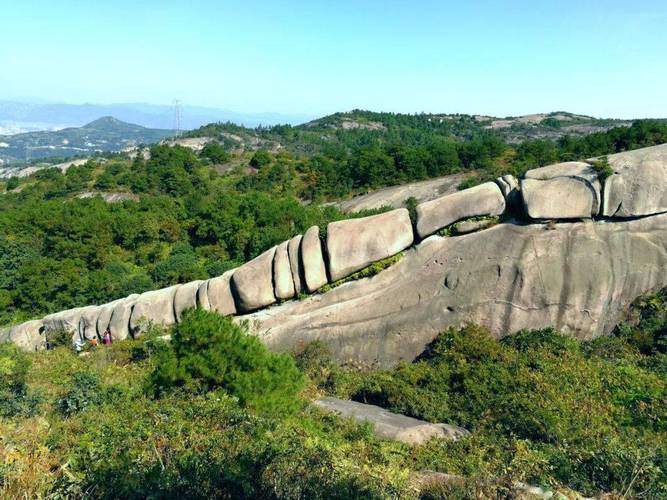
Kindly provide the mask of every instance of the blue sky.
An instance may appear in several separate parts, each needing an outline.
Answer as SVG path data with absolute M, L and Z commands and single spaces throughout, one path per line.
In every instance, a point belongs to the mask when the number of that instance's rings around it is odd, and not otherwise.
M 666 0 L 450 1 L 362 1 L 299 1 L 115 0 L 111 2 L 59 0 L 0 0 L 0 99 L 27 96 L 72 103 L 148 102 L 170 104 L 175 97 L 187 104 L 222 107 L 240 111 L 322 114 L 356 108 L 403 112 L 463 112 L 504 116 L 558 110 L 612 117 L 667 116 L 667 4 Z

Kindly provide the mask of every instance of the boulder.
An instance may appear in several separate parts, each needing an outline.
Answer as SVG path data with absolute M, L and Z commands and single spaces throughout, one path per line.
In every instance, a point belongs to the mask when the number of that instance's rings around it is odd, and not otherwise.
M 110 318 L 108 327 L 114 340 L 122 340 L 127 338 L 132 333 L 130 330 L 130 320 L 135 302 L 139 298 L 139 294 L 133 294 L 118 302 L 114 307 Z
M 322 251 L 322 247 L 319 235 L 319 230 L 318 226 L 313 226 L 307 230 L 302 239 L 301 244 L 301 261 L 303 266 L 305 287 L 308 292 L 313 293 L 328 282 L 327 273 Z
M 608 162 L 615 173 L 605 180 L 603 210 L 602 214 L 606 217 L 617 217 L 622 218 L 644 216 L 667 211 L 667 144 L 607 156 Z
M 488 182 L 483 184 L 421 204 L 417 206 L 417 233 L 422 239 L 460 220 L 472 217 L 501 215 L 505 211 L 506 205 L 505 199 L 499 187 L 493 182 Z
M 129 323 L 130 331 L 133 336 L 143 333 L 149 324 L 168 326 L 174 325 L 176 322 L 174 307 L 174 299 L 176 292 L 181 285 L 176 285 L 167 288 L 146 292 L 140 295 L 136 300 L 133 307 Z
M 521 181 L 521 190 L 527 215 L 533 220 L 548 219 L 563 219 L 590 218 L 594 213 L 595 198 L 593 193 L 587 184 L 578 179 L 570 177 L 558 177 L 547 180 L 525 179 Z
M 197 291 L 196 298 L 197 307 L 209 311 L 211 307 L 208 295 L 209 280 L 204 280 L 206 281 L 201 282 L 199 286 Z
M 390 412 L 377 406 L 329 397 L 325 397 L 312 403 L 316 406 L 326 411 L 335 413 L 344 418 L 350 418 L 360 422 L 368 422 L 372 425 L 375 435 L 380 438 L 396 440 L 411 445 L 421 445 L 433 438 L 451 440 L 457 440 L 471 434 L 466 430 L 457 426 L 439 423 L 434 424 L 403 415 Z
M 64 330 L 69 332 L 73 335 L 78 335 L 79 329 L 79 322 L 84 309 L 83 307 L 79 307 L 48 315 L 43 318 L 44 330 L 49 331 Z
M 7 340 L 15 344 L 21 349 L 27 351 L 37 351 L 45 348 L 45 336 L 43 335 L 44 329 L 42 320 L 33 320 L 11 327 L 5 334 Z
M 300 248 L 302 239 L 302 235 L 297 235 L 288 242 L 288 252 L 293 281 L 296 295 L 303 293 L 305 289 L 303 268 L 301 258 Z
M 602 190 L 598 172 L 588 163 L 575 161 L 555 164 L 530 170 L 523 176 L 527 179 L 544 180 L 549 180 L 563 177 L 575 179 L 583 183 L 590 189 L 593 196 L 591 215 L 596 216 L 600 213 L 601 205 L 601 192 Z M 561 217 L 552 217 L 556 219 Z
M 276 247 L 273 247 L 259 256 L 236 269 L 232 276 L 231 280 L 233 293 L 237 299 L 237 308 L 239 311 L 246 312 L 265 307 L 276 302 L 276 298 L 274 294 L 273 279 L 273 263 Z
M 181 321 L 184 311 L 188 309 L 195 308 L 197 305 L 197 292 L 202 282 L 201 280 L 191 282 L 181 285 L 175 292 L 173 304 L 175 317 L 177 322 Z
M 102 310 L 101 306 L 89 306 L 82 309 L 79 321 L 78 330 L 79 337 L 83 340 L 87 340 L 89 341 L 97 338 L 97 320 Z
M 113 311 L 116 305 L 126 299 L 119 299 L 104 305 L 100 306 L 100 312 L 97 318 L 96 325 L 96 332 L 98 337 L 102 338 L 106 330 L 109 325 Z
M 323 294 L 285 303 L 265 311 L 239 317 L 239 321 L 246 320 L 270 349 L 279 352 L 294 351 L 317 339 L 328 345 L 336 359 L 391 366 L 402 360 L 411 361 L 443 330 L 474 322 L 487 327 L 497 338 L 520 330 L 553 327 L 567 335 L 585 340 L 610 332 L 621 318 L 627 306 L 641 294 L 667 286 L 667 213 L 635 220 L 611 222 L 564 222 L 549 230 L 545 224 L 521 225 L 502 223 L 486 230 L 454 238 L 433 236 L 407 251 L 401 260 L 373 277 L 351 282 Z
M 292 298 L 295 294 L 294 281 L 293 281 L 288 249 L 289 241 L 285 241 L 276 247 L 273 264 L 273 274 L 274 290 L 276 298 L 283 300 Z
M 400 252 L 411 245 L 414 239 L 412 226 L 408 210 L 403 208 L 377 215 L 363 218 L 343 220 L 330 223 L 327 227 L 327 238 L 326 242 L 329 260 L 329 270 L 332 281 L 336 281 L 364 268 L 373 263 L 396 254 Z
M 235 268 L 227 271 L 220 276 L 208 280 L 208 285 L 206 295 L 208 299 L 210 310 L 214 311 L 222 315 L 232 315 L 237 313 L 237 310 L 231 286 L 231 279 L 235 272 Z

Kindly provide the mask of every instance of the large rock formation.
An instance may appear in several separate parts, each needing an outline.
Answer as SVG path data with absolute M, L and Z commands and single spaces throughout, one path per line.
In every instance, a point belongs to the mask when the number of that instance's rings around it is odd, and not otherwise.
M 410 217 L 407 209 L 398 209 L 378 215 L 360 219 L 353 219 L 334 222 L 330 223 L 327 228 L 327 248 L 329 259 L 329 270 L 332 281 L 336 281 L 366 267 L 372 263 L 394 255 L 408 247 L 412 244 L 414 237 Z
M 611 223 L 603 222 L 562 223 L 549 230 L 547 225 L 537 224 L 526 225 L 500 224 L 483 231 L 453 238 L 433 236 L 408 251 L 400 261 L 375 277 L 345 284 L 327 293 L 245 316 L 268 346 L 278 351 L 293 350 L 318 339 L 329 345 L 339 361 L 355 360 L 390 365 L 400 360 L 412 360 L 445 328 L 473 322 L 487 326 L 498 337 L 526 328 L 554 327 L 577 338 L 589 339 L 611 330 L 625 307 L 641 293 L 667 285 L 667 214 L 637 220 Z
M 609 332 L 627 304 L 643 292 L 667 286 L 667 214 L 667 145 L 609 156 L 610 175 L 604 161 L 568 162 L 531 170 L 520 183 L 511 176 L 417 205 L 415 227 L 422 238 L 446 227 L 453 237 L 431 236 L 409 249 L 403 259 L 375 277 L 345 284 L 327 292 L 266 309 L 278 301 L 320 290 L 325 284 L 344 278 L 367 265 L 401 251 L 416 239 L 406 209 L 369 217 L 332 223 L 323 242 L 316 226 L 220 277 L 132 296 L 108 304 L 70 309 L 2 331 L 0 339 L 13 341 L 27 349 L 43 348 L 48 331 L 64 329 L 75 338 L 92 339 L 108 327 L 116 340 L 140 333 L 143 320 L 168 326 L 180 320 L 183 310 L 194 305 L 226 315 L 243 313 L 259 336 L 274 350 L 296 350 L 315 339 L 328 343 L 339 361 L 353 360 L 388 365 L 415 357 L 443 329 L 473 321 L 487 326 L 498 337 L 521 329 L 552 326 L 583 340 Z M 477 220 L 482 215 L 502 215 L 505 222 L 489 228 L 499 219 Z

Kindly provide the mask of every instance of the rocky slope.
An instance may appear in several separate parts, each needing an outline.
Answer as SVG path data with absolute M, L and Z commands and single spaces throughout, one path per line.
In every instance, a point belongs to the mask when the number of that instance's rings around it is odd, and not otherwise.
M 42 348 L 50 331 L 66 328 L 75 338 L 92 339 L 109 328 L 115 338 L 140 335 L 148 322 L 170 325 L 179 321 L 185 308 L 200 307 L 249 321 L 254 331 L 274 350 L 299 350 L 305 343 L 319 339 L 329 344 L 338 359 L 389 365 L 414 358 L 443 329 L 472 321 L 487 326 L 497 337 L 525 328 L 554 327 L 584 340 L 609 332 L 628 303 L 641 294 L 667 284 L 667 144 L 584 162 L 568 162 L 532 170 L 521 181 L 509 176 L 419 204 L 413 221 L 405 208 L 369 217 L 330 223 L 322 237 L 318 227 L 272 248 L 251 261 L 219 277 L 134 295 L 108 304 L 72 309 L 14 327 L 0 335 L 28 349 Z M 367 266 L 405 251 L 403 259 L 373 278 L 349 283 L 322 293 Z M 501 224 L 477 223 L 479 218 L 500 217 Z

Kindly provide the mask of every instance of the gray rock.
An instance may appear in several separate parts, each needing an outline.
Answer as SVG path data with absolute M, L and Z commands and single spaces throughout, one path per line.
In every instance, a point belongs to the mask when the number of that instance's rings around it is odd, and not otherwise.
M 133 294 L 118 302 L 114 307 L 110 318 L 108 327 L 114 340 L 122 340 L 127 338 L 131 334 L 130 329 L 130 319 L 134 305 L 139 296 L 138 294 Z
M 288 242 L 288 252 L 293 281 L 294 282 L 295 294 L 298 295 L 305 291 L 303 267 L 301 259 L 301 255 L 300 248 L 302 239 L 302 235 L 297 235 Z
M 523 176 L 527 179 L 542 180 L 550 180 L 563 177 L 575 179 L 583 183 L 588 187 L 592 194 L 593 198 L 591 213 L 592 216 L 597 216 L 601 208 L 601 194 L 602 188 L 598 177 L 598 173 L 589 163 L 572 161 L 555 164 L 530 170 Z M 567 218 L 565 217 L 552 217 L 555 218 Z
M 206 281 L 201 282 L 198 288 L 196 295 L 196 299 L 197 307 L 208 311 L 211 310 L 211 307 L 208 295 L 209 280 L 204 280 Z
M 524 179 L 521 183 L 521 190 L 527 214 L 532 220 L 549 219 L 561 219 L 590 218 L 594 213 L 595 197 L 588 185 L 580 180 L 572 177 L 559 177 L 548 180 Z
M 43 318 L 44 330 L 49 331 L 64 330 L 70 332 L 73 336 L 79 334 L 79 322 L 84 309 L 83 307 L 79 307 L 48 315 Z
M 348 213 L 384 207 L 400 208 L 405 206 L 405 201 L 410 198 L 416 199 L 418 203 L 432 200 L 458 191 L 458 187 L 466 178 L 470 177 L 471 173 L 460 173 L 432 179 L 384 188 L 346 200 L 332 204 L 343 212 Z
M 483 184 L 421 204 L 417 206 L 417 232 L 420 238 L 424 238 L 460 220 L 477 216 L 489 216 L 500 215 L 505 211 L 506 205 L 505 199 L 499 187 L 493 182 L 488 182 Z
M 329 271 L 333 282 L 368 266 L 372 263 L 397 254 L 412 244 L 414 237 L 408 210 L 403 208 L 377 215 L 363 218 L 338 221 L 330 223 L 327 227 L 327 238 L 326 242 L 329 259 Z
M 276 247 L 273 264 L 273 278 L 275 295 L 278 299 L 283 300 L 292 298 L 295 294 L 294 280 L 293 280 L 289 256 L 288 249 L 289 241 L 285 241 Z
M 98 337 L 102 338 L 105 332 L 109 325 L 113 311 L 116 305 L 126 299 L 119 299 L 104 305 L 100 306 L 100 312 L 97 318 L 96 325 L 96 331 Z
M 78 330 L 79 338 L 89 341 L 97 338 L 97 320 L 102 310 L 101 306 L 90 306 L 83 308 L 79 320 Z
M 318 226 L 313 226 L 307 230 L 302 239 L 301 244 L 301 260 L 304 270 L 304 277 L 305 287 L 308 292 L 313 293 L 328 282 L 327 274 L 323 256 L 321 242 L 319 236 L 319 230 Z
M 512 175 L 504 175 L 496 179 L 496 183 L 500 189 L 506 202 L 506 209 L 513 209 L 518 206 L 520 197 L 520 185 L 518 180 Z
M 475 220 L 471 220 L 463 221 L 454 225 L 452 228 L 452 235 L 461 235 L 470 233 L 478 231 L 489 228 L 498 223 L 498 220 L 493 218 L 485 218 L 487 219 Z
M 197 292 L 202 282 L 200 279 L 196 281 L 190 282 L 182 285 L 177 289 L 174 296 L 173 305 L 175 317 L 177 322 L 180 322 L 183 314 L 185 310 L 195 308 L 197 305 Z
M 237 309 L 242 312 L 246 312 L 258 309 L 272 304 L 276 302 L 276 298 L 274 294 L 273 279 L 273 259 L 277 247 L 273 247 L 259 256 L 236 269 L 231 280 L 233 290 L 237 299 Z
M 147 292 L 140 295 L 135 301 L 129 323 L 130 331 L 134 337 L 144 332 L 149 324 L 168 326 L 174 325 L 176 322 L 174 307 L 174 299 L 176 292 L 181 285 L 177 285 L 166 288 Z
M 232 269 L 224 273 L 220 276 L 209 280 L 207 290 L 207 295 L 210 306 L 210 310 L 214 311 L 223 316 L 237 314 L 237 309 L 231 287 L 231 280 L 236 270 Z
M 456 426 L 441 423 L 435 424 L 391 412 L 377 406 L 329 397 L 312 402 L 314 405 L 326 411 L 333 412 L 344 418 L 351 418 L 359 422 L 369 422 L 373 427 L 375 435 L 380 438 L 396 440 L 411 445 L 421 445 L 433 438 L 451 440 L 457 440 L 470 434 L 467 430 Z
M 635 217 L 661 213 L 667 211 L 667 144 L 607 156 L 610 165 L 616 173 L 605 179 L 604 193 L 603 215 L 607 217 Z
M 37 351 L 45 348 L 45 337 L 43 334 L 43 320 L 32 320 L 15 326 L 10 328 L 5 334 L 7 340 L 15 344 L 21 349 L 27 351 Z
M 552 327 L 578 339 L 590 339 L 611 331 L 628 305 L 641 294 L 667 286 L 667 218 L 666 214 L 631 221 L 562 223 L 549 230 L 542 224 L 521 225 L 499 224 L 486 230 L 454 238 L 431 237 L 409 250 L 400 261 L 372 278 L 351 282 L 325 293 L 237 318 L 247 320 L 266 345 L 278 352 L 292 351 L 316 339 L 326 343 L 339 361 L 355 361 L 390 366 L 401 360 L 413 360 L 442 330 L 470 323 L 485 325 L 497 338 L 523 329 Z

